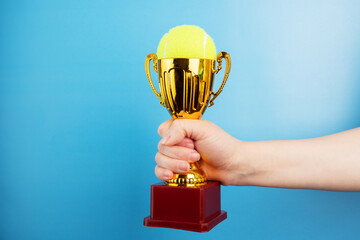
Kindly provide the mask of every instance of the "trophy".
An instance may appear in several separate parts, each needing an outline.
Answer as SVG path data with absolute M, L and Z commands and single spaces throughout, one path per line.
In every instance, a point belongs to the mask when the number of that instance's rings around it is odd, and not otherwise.
M 229 54 L 225 52 L 218 52 L 216 59 L 204 58 L 205 53 L 194 57 L 185 58 L 181 56 L 182 50 L 180 47 L 179 52 L 180 57 L 167 57 L 159 59 L 157 54 L 153 53 L 147 55 L 145 63 L 146 74 L 152 90 L 159 99 L 162 106 L 166 107 L 173 119 L 185 118 L 186 119 L 200 119 L 208 106 L 210 107 L 214 105 L 214 101 L 222 91 L 230 72 L 231 62 Z M 188 172 L 184 174 L 180 174 L 174 173 L 173 178 L 165 182 L 155 184 L 151 186 L 151 212 L 149 217 L 144 218 L 144 225 L 150 227 L 162 227 L 179 229 L 200 232 L 208 232 L 219 223 L 227 218 L 227 213 L 221 210 L 220 201 L 220 183 L 215 181 L 208 181 L 198 162 L 190 163 L 190 168 Z M 215 93 L 212 89 L 214 84 L 215 76 L 222 68 L 222 63 L 223 57 L 226 61 L 226 67 L 223 81 L 219 88 Z M 153 61 L 153 70 L 158 74 L 160 92 L 157 91 L 151 78 L 150 69 L 150 62 Z M 181 26 L 173 29 L 181 28 L 183 32 L 187 28 L 195 28 L 195 26 Z M 185 40 L 191 41 L 191 33 Z M 185 33 L 181 32 L 183 38 Z M 206 47 L 204 42 L 204 52 Z

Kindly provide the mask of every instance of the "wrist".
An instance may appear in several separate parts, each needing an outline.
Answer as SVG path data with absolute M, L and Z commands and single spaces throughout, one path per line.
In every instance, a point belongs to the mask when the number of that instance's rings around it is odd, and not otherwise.
M 234 155 L 233 162 L 231 169 L 231 174 L 229 174 L 229 184 L 227 185 L 247 186 L 261 185 L 261 179 L 264 174 L 269 172 L 270 170 L 269 166 L 266 165 L 261 156 L 261 151 L 258 147 L 258 142 L 247 142 L 238 140 L 237 146 L 237 150 Z

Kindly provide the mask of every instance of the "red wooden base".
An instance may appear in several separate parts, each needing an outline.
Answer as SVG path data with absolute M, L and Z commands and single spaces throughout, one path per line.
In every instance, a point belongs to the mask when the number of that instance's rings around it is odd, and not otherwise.
M 151 216 L 144 218 L 144 225 L 150 227 L 159 227 L 172 228 L 198 232 L 208 232 L 219 223 L 227 218 L 227 213 L 220 208 L 220 184 L 217 182 L 208 182 L 206 185 L 194 188 L 190 187 L 174 187 L 168 186 L 164 183 L 155 184 L 151 186 Z

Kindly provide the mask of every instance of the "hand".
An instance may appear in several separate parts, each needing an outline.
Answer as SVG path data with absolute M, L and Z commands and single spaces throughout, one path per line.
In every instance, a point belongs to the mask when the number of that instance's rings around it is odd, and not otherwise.
M 174 172 L 179 173 L 186 173 L 189 169 L 189 162 L 194 162 L 200 160 L 200 154 L 201 158 L 200 164 L 201 168 L 205 173 L 207 179 L 220 181 L 223 185 L 229 185 L 233 183 L 236 177 L 235 171 L 239 169 L 238 164 L 239 156 L 238 156 L 240 141 L 234 138 L 213 123 L 203 120 L 178 119 L 176 120 L 169 120 L 160 125 L 158 130 L 159 134 L 162 138 L 158 145 L 159 152 L 156 154 L 155 159 L 158 165 L 155 168 L 155 174 L 161 180 L 168 180 L 172 178 Z
M 155 169 L 156 176 L 162 180 L 168 180 L 172 178 L 174 172 L 179 173 L 186 173 L 189 169 L 189 162 L 199 161 L 201 155 L 200 166 L 209 180 L 216 180 L 225 185 L 236 185 L 315 189 L 342 191 L 360 191 L 360 179 L 359 175 L 360 165 L 360 150 L 358 146 L 360 142 L 360 127 L 332 135 L 310 139 L 288 140 L 244 142 L 237 140 L 212 123 L 202 120 L 179 119 L 166 121 L 159 128 L 159 134 L 163 138 L 158 144 L 159 151 L 156 155 L 155 159 L 158 164 Z

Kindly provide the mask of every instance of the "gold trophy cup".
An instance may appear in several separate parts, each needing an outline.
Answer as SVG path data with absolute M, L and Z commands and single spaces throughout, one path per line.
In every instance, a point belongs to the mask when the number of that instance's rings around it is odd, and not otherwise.
M 166 107 L 173 119 L 183 118 L 188 119 L 200 119 L 208 106 L 211 107 L 226 83 L 230 71 L 231 63 L 229 54 L 225 52 L 219 52 L 216 59 L 206 58 L 206 46 L 213 47 L 213 53 L 215 56 L 215 47 L 211 39 L 206 43 L 207 36 L 205 32 L 199 33 L 199 28 L 188 26 L 180 26 L 171 31 L 163 38 L 166 43 L 161 41 L 158 49 L 166 49 L 170 35 L 176 38 L 176 42 L 172 42 L 173 49 L 180 49 L 179 44 L 186 47 L 182 51 L 186 51 L 187 47 L 195 42 L 186 30 L 189 29 L 198 35 L 198 39 L 204 36 L 204 42 L 197 41 L 198 46 L 204 46 L 204 58 L 166 58 L 164 51 L 164 58 L 160 59 L 153 52 L 146 57 L 145 68 L 147 77 L 153 91 L 159 99 L 162 106 Z M 215 181 L 208 181 L 198 162 L 190 164 L 190 168 L 188 172 L 184 174 L 174 174 L 173 178 L 168 181 L 151 185 L 151 207 L 150 216 L 144 218 L 144 225 L 150 227 L 159 227 L 172 228 L 200 232 L 207 232 L 222 221 L 228 217 L 226 211 L 221 210 L 220 183 Z M 226 61 L 226 66 L 224 78 L 219 88 L 216 92 L 212 91 L 216 74 L 221 70 L 223 57 Z M 157 91 L 151 78 L 150 69 L 150 62 L 153 61 L 153 68 L 158 76 L 160 93 Z M 210 54 L 210 58 L 212 53 L 210 48 Z
M 157 55 L 153 53 L 149 54 L 146 58 L 145 64 L 146 74 L 149 82 L 154 93 L 159 99 L 162 106 L 166 107 L 173 119 L 183 118 L 188 119 L 200 119 L 208 106 L 210 107 L 214 105 L 214 101 L 222 91 L 229 74 L 231 66 L 231 62 L 229 54 L 225 52 L 219 52 L 217 56 L 217 67 L 215 67 L 215 60 L 195 58 L 170 58 L 158 59 Z M 174 174 L 173 178 L 167 181 L 167 185 L 172 186 L 181 186 L 194 187 L 204 185 L 207 181 L 203 172 L 199 167 L 199 163 L 190 163 L 190 170 L 185 174 Z M 226 67 L 223 81 L 216 93 L 212 91 L 216 74 L 221 70 L 223 57 L 226 61 Z M 158 74 L 160 94 L 156 89 L 151 78 L 150 69 L 150 61 L 153 60 L 153 69 Z

